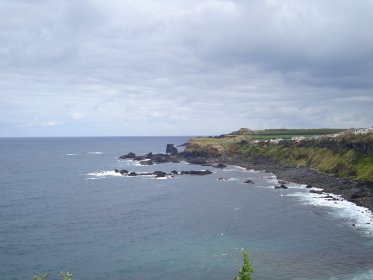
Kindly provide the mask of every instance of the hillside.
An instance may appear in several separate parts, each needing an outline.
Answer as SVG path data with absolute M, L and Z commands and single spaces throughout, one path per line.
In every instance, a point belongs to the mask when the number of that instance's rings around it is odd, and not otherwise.
M 228 134 L 217 137 L 201 138 L 194 138 L 189 141 L 185 150 L 185 154 L 188 155 L 219 158 L 219 157 L 232 158 L 239 158 L 243 160 L 251 160 L 260 157 L 265 157 L 280 163 L 310 168 L 321 172 L 351 179 L 373 182 L 373 133 L 362 134 L 344 133 L 339 129 L 308 129 L 304 130 L 300 129 L 293 130 L 287 129 L 278 129 L 274 130 L 264 130 L 241 134 L 239 133 Z

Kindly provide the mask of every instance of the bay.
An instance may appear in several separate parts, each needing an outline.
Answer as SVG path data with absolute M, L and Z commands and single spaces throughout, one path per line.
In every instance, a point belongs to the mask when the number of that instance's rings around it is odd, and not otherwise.
M 150 152 L 164 152 L 167 143 L 181 144 L 187 141 L 188 137 L 100 137 L 92 138 L 0 138 L 0 279 L 31 279 L 34 274 L 51 273 L 51 279 L 58 279 L 58 271 L 71 271 L 75 279 L 232 279 L 242 264 L 241 251 L 245 250 L 249 252 L 255 271 L 255 279 L 373 279 L 373 237 L 370 227 L 364 219 L 348 208 L 334 208 L 330 205 L 323 206 L 308 199 L 304 188 L 295 184 L 286 191 L 273 190 L 274 176 L 264 172 L 248 171 L 232 166 L 222 170 L 211 168 L 214 173 L 208 176 L 179 176 L 166 180 L 158 180 L 151 177 L 130 177 L 112 176 L 114 168 L 142 171 L 200 170 L 206 167 L 182 163 L 139 166 L 131 161 L 119 161 L 118 156 L 132 151 L 138 154 Z M 256 184 L 243 184 L 250 177 Z

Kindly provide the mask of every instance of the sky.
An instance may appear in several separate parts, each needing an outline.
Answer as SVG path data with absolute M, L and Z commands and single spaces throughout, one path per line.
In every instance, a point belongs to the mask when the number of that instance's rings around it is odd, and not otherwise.
M 0 137 L 26 136 L 95 136 L 216 135 L 233 131 L 243 127 L 254 129 L 276 128 L 369 127 L 373 126 L 373 1 L 367 0 L 159 0 L 0 0 Z

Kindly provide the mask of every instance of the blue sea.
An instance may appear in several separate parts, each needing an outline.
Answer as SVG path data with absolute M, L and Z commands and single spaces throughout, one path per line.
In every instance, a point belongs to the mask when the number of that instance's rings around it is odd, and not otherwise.
M 255 272 L 254 279 L 279 280 L 373 279 L 373 224 L 371 212 L 347 202 L 328 199 L 321 195 L 309 194 L 304 185 L 290 184 L 287 190 L 273 190 L 277 180 L 274 175 L 257 170 L 246 170 L 232 165 L 222 170 L 209 167 L 214 173 L 206 176 L 182 176 L 161 180 L 151 176 L 133 177 L 123 177 L 113 172 L 115 168 L 138 172 L 142 171 L 201 170 L 207 167 L 184 163 L 141 166 L 130 160 L 118 161 L 118 156 L 131 152 L 142 154 L 150 152 L 164 152 L 167 143 L 181 144 L 187 141 L 188 137 L 104 137 L 100 138 L 1 138 L 0 144 L 0 279 L 8 280 L 33 279 L 33 275 L 50 272 L 50 279 L 59 279 L 59 271 L 71 271 L 74 280 L 188 279 L 223 280 L 232 279 L 242 265 L 242 250 L 249 252 Z M 246 179 L 251 179 L 256 184 L 243 184 Z

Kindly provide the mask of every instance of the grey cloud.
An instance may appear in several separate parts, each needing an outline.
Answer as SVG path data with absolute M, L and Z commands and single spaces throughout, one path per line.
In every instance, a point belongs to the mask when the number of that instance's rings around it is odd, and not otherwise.
M 32 119 L 31 125 L 39 126 L 38 134 L 136 134 L 197 134 L 220 133 L 244 126 L 259 128 L 278 126 L 306 127 L 319 126 L 368 126 L 373 118 L 371 110 L 373 81 L 373 35 L 369 27 L 373 25 L 373 9 L 371 1 L 269 1 L 230 1 L 226 0 L 186 1 L 144 1 L 95 0 L 69 1 L 13 1 L 0 2 L 0 10 L 6 11 L 0 21 L 0 92 L 5 110 L 0 122 L 9 124 L 6 130 L 0 130 L 0 135 L 21 134 L 21 130 L 10 119 L 22 121 Z M 39 127 L 43 124 L 60 123 L 52 131 L 50 126 Z
M 251 1 L 246 3 L 236 2 L 236 14 L 230 18 L 220 18 L 218 22 L 197 20 L 193 21 L 186 34 L 194 44 L 198 52 L 207 60 L 222 63 L 229 67 L 235 64 L 258 64 L 266 71 L 280 71 L 291 77 L 292 72 L 302 72 L 321 81 L 319 85 L 326 85 L 343 87 L 343 83 L 350 87 L 360 87 L 357 78 L 363 76 L 365 87 L 371 87 L 373 62 L 372 63 L 373 35 L 369 27 L 373 25 L 372 6 L 370 1 L 355 2 L 349 1 L 314 1 L 310 2 L 296 1 Z M 203 18 L 208 18 L 208 13 L 199 16 Z M 345 81 L 346 77 L 351 78 L 350 84 Z

